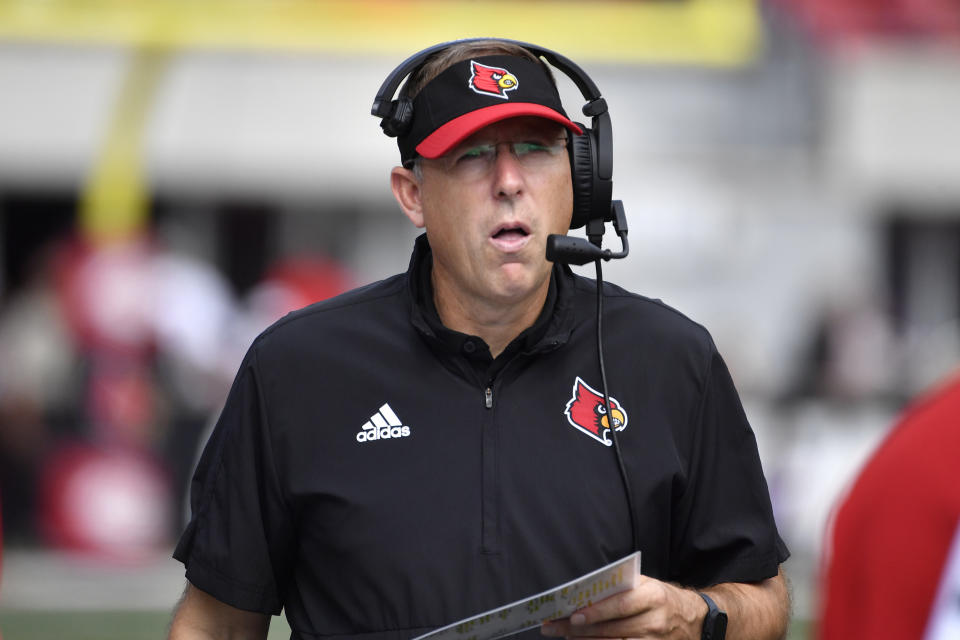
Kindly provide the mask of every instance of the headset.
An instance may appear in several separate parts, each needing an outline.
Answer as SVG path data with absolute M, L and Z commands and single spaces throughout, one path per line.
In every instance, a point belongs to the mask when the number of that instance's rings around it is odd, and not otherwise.
M 371 110 L 372 115 L 382 118 L 381 127 L 386 135 L 397 138 L 409 131 L 413 118 L 413 100 L 405 95 L 393 98 L 401 82 L 415 72 L 434 54 L 451 46 L 476 42 L 500 42 L 519 46 L 544 59 L 572 80 L 587 101 L 581 112 L 592 119 L 590 129 L 577 122 L 583 131 L 582 135 L 571 135 L 568 147 L 573 188 L 573 212 L 570 228 L 575 229 L 586 225 L 595 219 L 594 227 L 615 219 L 611 204 L 612 184 L 612 139 L 610 118 L 606 102 L 594 82 L 579 66 L 567 58 L 551 50 L 524 42 L 494 38 L 472 38 L 442 43 L 413 54 L 390 73 L 378 91 Z
M 587 239 L 554 234 L 547 237 L 546 258 L 554 262 L 581 265 L 595 261 L 597 277 L 597 347 L 604 399 L 608 417 L 612 416 L 602 346 L 602 318 L 603 284 L 601 260 L 622 259 L 629 253 L 626 216 L 621 200 L 612 200 L 612 142 L 611 123 L 606 101 L 593 81 L 577 64 L 560 54 L 548 49 L 520 41 L 497 38 L 471 38 L 437 44 L 412 55 L 391 72 L 379 89 L 371 109 L 372 115 L 381 118 L 380 128 L 390 137 L 402 136 L 410 130 L 414 116 L 413 99 L 403 94 L 394 98 L 402 82 L 421 67 L 433 55 L 452 46 L 477 42 L 498 42 L 519 46 L 544 59 L 574 82 L 587 102 L 580 111 L 591 120 L 591 128 L 576 122 L 583 132 L 580 136 L 570 132 L 568 148 L 573 192 L 573 210 L 570 229 L 586 226 Z M 610 431 L 629 512 L 634 549 L 638 548 L 639 533 L 631 487 L 614 427 Z M 607 221 L 611 221 L 623 245 L 620 252 L 600 248 Z

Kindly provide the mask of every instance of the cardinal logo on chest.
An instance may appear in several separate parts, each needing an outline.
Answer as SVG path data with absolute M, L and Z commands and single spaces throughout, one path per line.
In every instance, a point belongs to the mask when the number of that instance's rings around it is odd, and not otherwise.
M 620 431 L 626 428 L 628 420 L 627 412 L 614 397 L 610 397 L 611 414 L 608 417 L 603 395 L 588 385 L 578 375 L 573 384 L 572 398 L 568 401 L 564 412 L 570 424 L 579 430 L 607 446 L 613 445 L 610 435 L 611 428 Z

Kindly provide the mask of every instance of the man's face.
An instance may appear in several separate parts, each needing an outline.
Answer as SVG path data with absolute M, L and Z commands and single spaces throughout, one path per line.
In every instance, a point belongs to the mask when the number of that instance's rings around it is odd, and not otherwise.
M 423 177 L 420 187 L 422 218 L 434 256 L 433 279 L 438 292 L 453 291 L 469 300 L 498 304 L 520 302 L 544 292 L 549 282 L 551 263 L 545 260 L 546 237 L 550 234 L 567 233 L 572 213 L 572 192 L 569 162 L 564 143 L 566 133 L 562 127 L 545 119 L 521 117 L 499 122 L 480 130 L 444 157 L 433 160 L 422 159 Z

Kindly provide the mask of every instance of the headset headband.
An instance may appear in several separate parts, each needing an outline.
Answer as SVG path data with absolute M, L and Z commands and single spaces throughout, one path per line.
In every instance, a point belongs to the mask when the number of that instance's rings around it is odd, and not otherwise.
M 543 57 L 552 65 L 571 78 L 588 102 L 582 109 L 583 114 L 590 117 L 606 112 L 607 107 L 597 87 L 586 73 L 574 62 L 562 55 L 551 50 L 520 41 L 497 38 L 469 38 L 437 44 L 412 55 L 402 63 L 385 79 L 376 95 L 371 111 L 372 115 L 387 119 L 391 114 L 391 103 L 401 82 L 435 53 L 455 45 L 479 42 L 497 41 L 522 47 L 539 57 Z

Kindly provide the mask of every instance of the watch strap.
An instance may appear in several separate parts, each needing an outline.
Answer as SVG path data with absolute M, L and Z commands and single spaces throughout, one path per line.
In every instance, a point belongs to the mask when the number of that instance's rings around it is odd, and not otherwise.
M 726 631 L 727 621 L 727 616 L 708 595 L 702 592 L 696 593 L 704 600 L 708 607 L 708 611 L 703 622 L 701 640 L 724 640 Z

